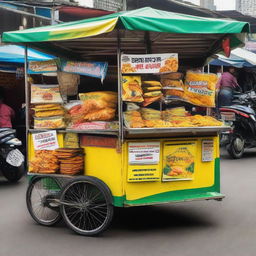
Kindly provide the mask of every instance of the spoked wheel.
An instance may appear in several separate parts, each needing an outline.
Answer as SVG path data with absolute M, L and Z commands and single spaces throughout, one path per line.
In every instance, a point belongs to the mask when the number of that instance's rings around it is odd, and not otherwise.
M 68 226 L 77 233 L 81 235 L 89 236 L 93 236 L 98 234 L 104 231 L 109 225 L 112 219 L 113 215 L 112 195 L 108 187 L 103 182 L 96 178 L 92 177 L 84 176 L 86 177 L 74 179 L 63 188 L 60 199 L 61 206 L 60 207 L 63 218 Z
M 61 215 L 59 209 L 59 204 L 56 203 L 56 199 L 60 193 L 61 187 L 57 179 L 53 177 L 35 177 L 31 181 L 27 190 L 26 197 L 26 201 L 28 210 L 33 219 L 38 223 L 42 225 L 49 226 L 56 224 L 61 218 Z
M 239 135 L 236 135 L 232 140 L 228 146 L 227 144 L 227 150 L 230 156 L 235 159 L 238 159 L 242 157 L 244 153 L 245 145 L 245 141 L 243 137 Z

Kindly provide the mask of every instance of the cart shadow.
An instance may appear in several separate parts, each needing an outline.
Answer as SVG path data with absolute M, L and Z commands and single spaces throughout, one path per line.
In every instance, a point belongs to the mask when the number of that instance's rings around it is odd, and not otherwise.
M 111 229 L 116 230 L 122 229 L 132 231 L 142 231 L 164 229 L 169 229 L 196 228 L 208 228 L 216 225 L 212 221 L 203 215 L 200 211 L 186 210 L 185 211 L 183 207 L 179 208 L 168 206 L 142 206 L 144 207 L 120 208 L 116 208 L 114 217 L 112 222 Z
M 6 188 L 10 188 L 20 186 L 24 186 L 23 178 L 21 178 L 23 179 L 17 182 L 10 182 L 3 177 L 0 177 L 0 189 Z

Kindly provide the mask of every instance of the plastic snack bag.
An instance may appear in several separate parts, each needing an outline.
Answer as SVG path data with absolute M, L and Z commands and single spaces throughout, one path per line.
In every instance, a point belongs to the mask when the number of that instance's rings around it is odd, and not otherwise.
M 138 102 L 143 102 L 143 98 L 142 96 L 143 92 L 141 86 L 141 77 L 139 76 L 123 76 L 122 79 L 122 97 L 123 101 Z
M 35 104 L 38 103 L 62 103 L 63 101 L 61 96 L 60 93 L 59 85 L 55 84 L 55 85 L 34 84 L 32 84 L 31 87 L 31 103 Z
M 189 102 L 195 105 L 197 105 L 205 107 L 215 107 L 215 90 L 218 79 L 217 75 L 213 74 L 198 73 L 192 72 L 187 72 L 186 76 L 185 85 L 185 89 L 184 98 Z

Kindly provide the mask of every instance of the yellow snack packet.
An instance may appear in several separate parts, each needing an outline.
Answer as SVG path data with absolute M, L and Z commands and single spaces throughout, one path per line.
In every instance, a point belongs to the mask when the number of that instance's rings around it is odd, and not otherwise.
M 186 76 L 185 85 L 185 89 L 184 98 L 189 102 L 195 105 L 197 105 L 205 107 L 215 107 L 215 90 L 218 79 L 217 75 L 213 74 L 198 73 L 192 72 L 187 72 Z

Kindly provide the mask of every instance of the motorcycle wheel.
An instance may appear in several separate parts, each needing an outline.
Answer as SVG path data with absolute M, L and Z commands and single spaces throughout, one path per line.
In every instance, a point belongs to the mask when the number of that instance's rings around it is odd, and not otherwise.
M 245 141 L 243 137 L 239 135 L 236 135 L 227 146 L 227 148 L 226 148 L 230 156 L 234 159 L 239 159 L 243 156 L 245 147 Z
M 1 169 L 4 176 L 9 182 L 17 182 L 21 179 L 24 174 L 24 165 L 23 163 L 20 167 L 16 167 L 11 165 L 7 163 L 4 163 Z

